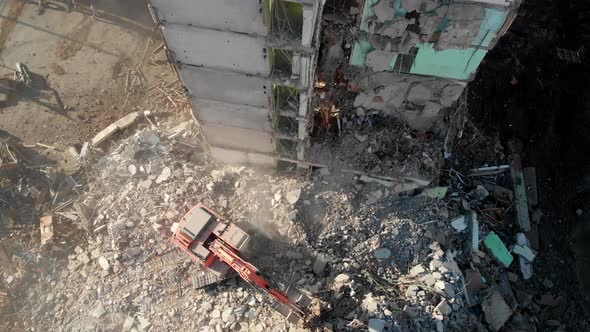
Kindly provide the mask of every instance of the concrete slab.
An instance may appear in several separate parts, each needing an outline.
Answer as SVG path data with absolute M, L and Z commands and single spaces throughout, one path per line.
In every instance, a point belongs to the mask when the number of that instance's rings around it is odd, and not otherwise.
M 506 267 L 510 266 L 514 258 L 509 251 L 498 235 L 493 232 L 489 233 L 484 239 L 484 244 L 496 260 Z
M 209 124 L 216 124 L 267 132 L 272 132 L 271 124 L 269 119 L 270 115 L 270 109 L 266 108 L 249 106 L 202 99 L 192 98 L 193 110 L 196 114 L 199 120 Z
M 501 329 L 511 316 L 513 312 L 504 299 L 498 291 L 494 291 L 482 301 L 482 309 L 484 312 L 484 317 L 486 321 L 493 330 L 497 331 Z
M 242 34 L 223 31 L 206 29 L 176 24 L 169 24 L 162 29 L 168 48 L 175 53 L 176 60 L 185 64 L 230 70 L 250 74 L 269 75 L 270 69 L 268 59 L 265 55 L 266 41 L 264 37 L 254 37 Z
M 237 104 L 242 104 L 261 107 L 269 107 L 269 99 L 271 86 L 268 81 L 262 78 L 238 73 L 201 67 L 187 66 L 182 66 L 179 70 L 183 84 L 189 91 L 190 95 L 193 97 L 226 102 Z
M 151 0 L 152 5 L 156 10 L 159 19 L 171 24 L 182 24 L 208 28 L 267 36 L 267 28 L 264 22 L 264 11 L 261 11 L 262 5 L 259 0 Z
M 236 150 L 242 150 L 252 152 L 270 153 L 274 152 L 274 146 L 271 134 L 253 130 L 214 124 L 202 123 L 201 127 L 206 137 L 209 144 L 214 146 L 223 147 Z
M 524 178 L 520 156 L 515 155 L 511 164 L 510 170 L 515 194 L 515 201 L 516 221 L 518 228 L 524 232 L 529 232 L 531 228 L 530 223 L 530 219 L 528 207 L 527 193 Z
M 274 168 L 276 167 L 277 162 L 274 158 L 267 155 L 255 153 L 241 151 L 224 148 L 220 147 L 210 146 L 210 151 L 213 157 L 217 162 L 227 164 L 240 164 L 257 165 L 255 166 Z

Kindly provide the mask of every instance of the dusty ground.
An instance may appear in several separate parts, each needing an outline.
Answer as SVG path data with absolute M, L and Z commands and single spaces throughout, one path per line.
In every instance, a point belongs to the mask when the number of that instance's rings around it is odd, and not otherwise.
M 141 67 L 146 79 L 144 88 L 163 81 L 173 82 L 176 78 L 168 66 L 150 65 L 152 51 L 160 45 L 159 34 L 155 33 L 144 1 L 102 1 L 98 6 L 98 17 L 94 20 L 84 2 L 73 12 L 68 12 L 64 3 L 49 0 L 49 6 L 40 16 L 36 12 L 37 6 L 32 2 L 10 0 L 2 3 L 0 23 L 3 28 L 0 37 L 1 75 L 11 75 L 16 62 L 25 63 L 38 81 L 39 91 L 20 91 L 8 105 L 0 110 L 0 129 L 4 134 L 20 139 L 26 144 L 40 143 L 64 146 L 82 143 L 109 124 L 126 114 L 147 107 L 144 92 L 128 93 L 125 89 L 128 69 L 134 68 L 145 60 Z

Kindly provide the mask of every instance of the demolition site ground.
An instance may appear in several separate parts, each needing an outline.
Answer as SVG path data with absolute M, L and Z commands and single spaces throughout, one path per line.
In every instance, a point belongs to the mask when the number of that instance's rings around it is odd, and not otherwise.
M 564 7 L 552 1 L 524 3 L 513 26 L 483 63 L 475 80 L 468 86 L 463 134 L 454 144 L 452 157 L 444 158 L 441 139 L 432 133 L 420 134 L 395 119 L 347 108 L 342 111 L 347 121 L 339 128 L 318 128 L 311 151 L 325 158 L 329 167 L 314 165 L 304 169 L 291 165 L 272 173 L 243 166 L 220 166 L 211 160 L 180 83 L 166 62 L 161 40 L 151 24 L 144 3 L 107 1 L 94 20 L 85 4 L 70 13 L 57 1 L 39 16 L 33 3 L 7 0 L 2 6 L 0 47 L 4 73 L 11 76 L 16 62 L 25 63 L 45 88 L 13 96 L 0 110 L 0 157 L 5 168 L 0 169 L 0 331 L 165 331 L 191 328 L 202 331 L 590 331 L 588 316 L 588 219 L 588 159 L 587 64 L 562 64 L 545 49 L 557 47 L 576 48 L 587 37 L 583 19 L 571 27 L 573 13 L 582 16 L 586 9 L 582 3 Z M 172 244 L 170 227 L 200 201 L 243 228 L 251 237 L 245 256 L 280 285 L 294 285 L 320 303 L 306 323 L 291 325 L 273 309 L 269 298 L 236 277 L 197 290 L 197 280 L 207 272 Z M 519 233 L 517 206 L 521 189 L 529 197 L 531 232 Z M 94 144 L 84 144 L 124 116 L 134 116 L 124 128 Z M 514 180 L 519 174 L 513 160 L 523 161 L 524 184 Z M 330 24 L 350 25 L 354 11 L 344 10 L 345 19 Z M 343 106 L 351 99 L 348 90 L 339 97 Z

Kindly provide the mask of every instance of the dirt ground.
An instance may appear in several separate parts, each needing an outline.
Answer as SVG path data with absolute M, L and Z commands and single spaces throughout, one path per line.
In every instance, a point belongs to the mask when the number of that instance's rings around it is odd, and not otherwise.
M 66 2 L 48 1 L 48 7 L 39 15 L 34 1 L 8 0 L 0 7 L 0 23 L 2 30 L 0 37 L 0 75 L 12 77 L 16 62 L 24 63 L 32 73 L 35 85 L 33 89 L 17 92 L 0 111 L 0 133 L 19 139 L 25 144 L 43 144 L 61 147 L 83 143 L 114 121 L 131 112 L 141 110 L 146 107 L 147 99 L 142 88 L 132 93 L 126 91 L 127 72 L 139 65 L 144 76 L 143 88 L 162 82 L 172 82 L 177 78 L 167 65 L 152 65 L 152 51 L 162 44 L 159 34 L 154 28 L 145 1 L 100 1 L 97 18 L 93 18 L 84 0 L 74 11 L 68 12 Z

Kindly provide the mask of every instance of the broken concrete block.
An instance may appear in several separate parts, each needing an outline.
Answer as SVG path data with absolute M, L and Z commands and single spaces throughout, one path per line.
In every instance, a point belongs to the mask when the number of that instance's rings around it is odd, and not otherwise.
M 482 309 L 484 313 L 484 317 L 486 321 L 493 330 L 497 331 L 504 326 L 504 325 L 510 318 L 513 312 L 511 308 L 507 304 L 501 294 L 495 289 L 491 294 L 483 299 L 482 304 Z
M 535 259 L 535 255 L 529 247 L 517 245 L 514 245 L 512 252 L 524 258 L 528 261 L 531 262 Z
M 479 250 L 479 224 L 477 216 L 478 215 L 474 212 L 473 211 L 470 218 L 471 222 L 471 247 L 472 253 L 478 252 Z
M 40 218 L 40 225 L 41 241 L 41 245 L 43 245 L 50 241 L 53 237 L 54 233 L 52 216 L 48 215 Z
M 441 280 L 440 280 L 435 283 L 435 288 L 436 288 L 440 290 L 442 294 L 440 295 L 445 295 L 450 298 L 454 297 L 456 292 L 454 288 L 451 284 Z
M 289 203 L 293 205 L 297 203 L 299 201 L 302 191 L 301 189 L 297 189 L 290 191 L 286 194 L 286 198 Z
M 373 8 L 374 11 L 377 19 L 377 21 L 382 23 L 390 20 L 394 18 L 395 14 L 395 12 L 391 1 L 383 0 L 384 1 L 379 1 Z
M 334 280 L 335 283 L 342 283 L 340 284 L 348 283 L 350 281 L 351 277 L 347 274 L 338 274 Z
M 124 322 L 122 330 L 124 332 L 132 331 L 131 330 L 135 324 L 135 320 L 133 317 L 129 316 L 127 316 Z
M 477 189 L 472 190 L 469 194 L 476 199 L 480 201 L 484 199 L 489 196 L 490 193 L 489 192 L 484 186 L 480 185 L 479 185 L 475 188 Z
M 414 318 L 419 316 L 420 314 L 420 308 L 415 306 L 411 306 L 405 305 L 402 311 L 410 317 Z
M 77 260 L 81 262 L 83 264 L 88 264 L 90 261 L 90 259 L 88 255 L 84 251 L 80 253 L 79 253 L 77 257 Z
M 448 189 L 448 187 L 436 187 L 432 188 L 429 188 L 424 191 L 427 196 L 431 198 L 438 199 L 442 199 L 446 196 Z
M 416 11 L 419 12 L 426 12 L 431 11 L 435 9 L 441 4 L 436 1 L 432 0 L 401 0 L 401 7 L 407 11 L 408 12 Z
M 371 332 L 380 332 L 384 330 L 386 322 L 384 320 L 376 319 L 369 319 L 368 326 L 368 330 Z
M 521 161 L 519 156 L 514 156 L 514 160 L 511 164 L 510 170 L 515 194 L 515 204 L 516 218 L 517 224 L 520 230 L 524 232 L 529 232 L 531 228 L 530 224 L 528 204 L 526 188 L 524 181 L 524 176 L 522 170 L 522 166 Z
M 74 203 L 74 208 L 77 214 L 80 219 L 80 225 L 84 230 L 89 231 L 91 228 L 91 222 L 90 218 L 91 214 L 89 207 L 87 205 L 77 202 Z
M 103 305 L 101 301 L 97 301 L 96 304 L 95 308 L 91 311 L 90 315 L 95 318 L 99 318 L 103 316 L 106 312 Z
M 387 248 L 382 248 L 375 250 L 373 254 L 375 258 L 385 260 L 383 259 L 388 259 L 391 255 L 391 250 Z
M 484 283 L 480 272 L 473 270 L 469 269 L 465 271 L 465 280 L 468 298 L 471 306 L 475 305 L 479 303 L 478 299 L 480 290 L 484 287 Z
M 427 101 L 429 101 L 432 97 L 432 90 L 428 87 L 423 84 L 417 84 L 412 87 L 409 92 L 407 97 L 407 101 L 414 104 L 419 105 L 425 105 Z
M 464 215 L 460 216 L 451 222 L 451 226 L 458 232 L 462 232 L 464 230 L 468 227 L 468 225 L 465 219 L 466 219 Z
M 512 252 L 518 255 L 519 261 L 519 266 L 521 274 L 524 280 L 527 280 L 531 278 L 533 274 L 533 269 L 532 262 L 536 256 L 534 252 L 530 249 L 530 243 L 524 233 L 517 233 L 515 237 L 517 244 L 513 246 Z
M 412 268 L 411 268 L 409 272 L 411 276 L 416 276 L 425 272 L 426 271 L 424 267 L 421 265 L 417 265 Z
M 312 269 L 316 275 L 321 276 L 323 273 L 328 262 L 328 256 L 324 254 L 319 254 L 312 268 Z
M 110 265 L 108 261 L 105 257 L 101 256 L 100 258 L 99 256 L 98 262 L 99 266 L 105 271 L 108 271 L 110 269 Z
M 139 323 L 139 328 L 140 326 L 141 330 L 148 330 L 151 326 L 151 322 L 150 324 L 149 320 L 142 316 L 138 316 L 137 318 Z
M 502 272 L 496 280 L 497 282 L 497 290 L 504 299 L 507 305 L 513 310 L 514 310 L 518 307 L 518 303 L 515 297 L 510 284 L 508 277 L 506 273 Z
M 157 178 L 155 182 L 157 183 L 155 184 L 161 184 L 159 183 L 165 182 L 170 178 L 172 171 L 169 167 L 164 167 L 161 172 L 161 173 Z
M 501 263 L 506 267 L 510 266 L 513 260 L 513 256 L 512 256 L 507 248 L 500 238 L 493 232 L 489 233 L 484 239 L 484 244 L 486 247 L 494 257 L 497 260 Z
M 124 129 L 130 126 L 139 119 L 151 115 L 151 111 L 137 112 L 133 112 L 114 122 L 100 132 L 91 140 L 91 145 L 95 146 L 105 141 L 106 139 L 119 130 Z
M 386 71 L 391 70 L 391 64 L 393 59 L 397 58 L 398 53 L 385 50 L 375 50 L 367 54 L 366 61 L 366 65 L 376 72 L 382 71 Z
M 434 310 L 439 313 L 446 317 L 448 317 L 453 311 L 452 307 L 448 304 L 447 300 L 445 300 L 443 299 L 435 308 Z

